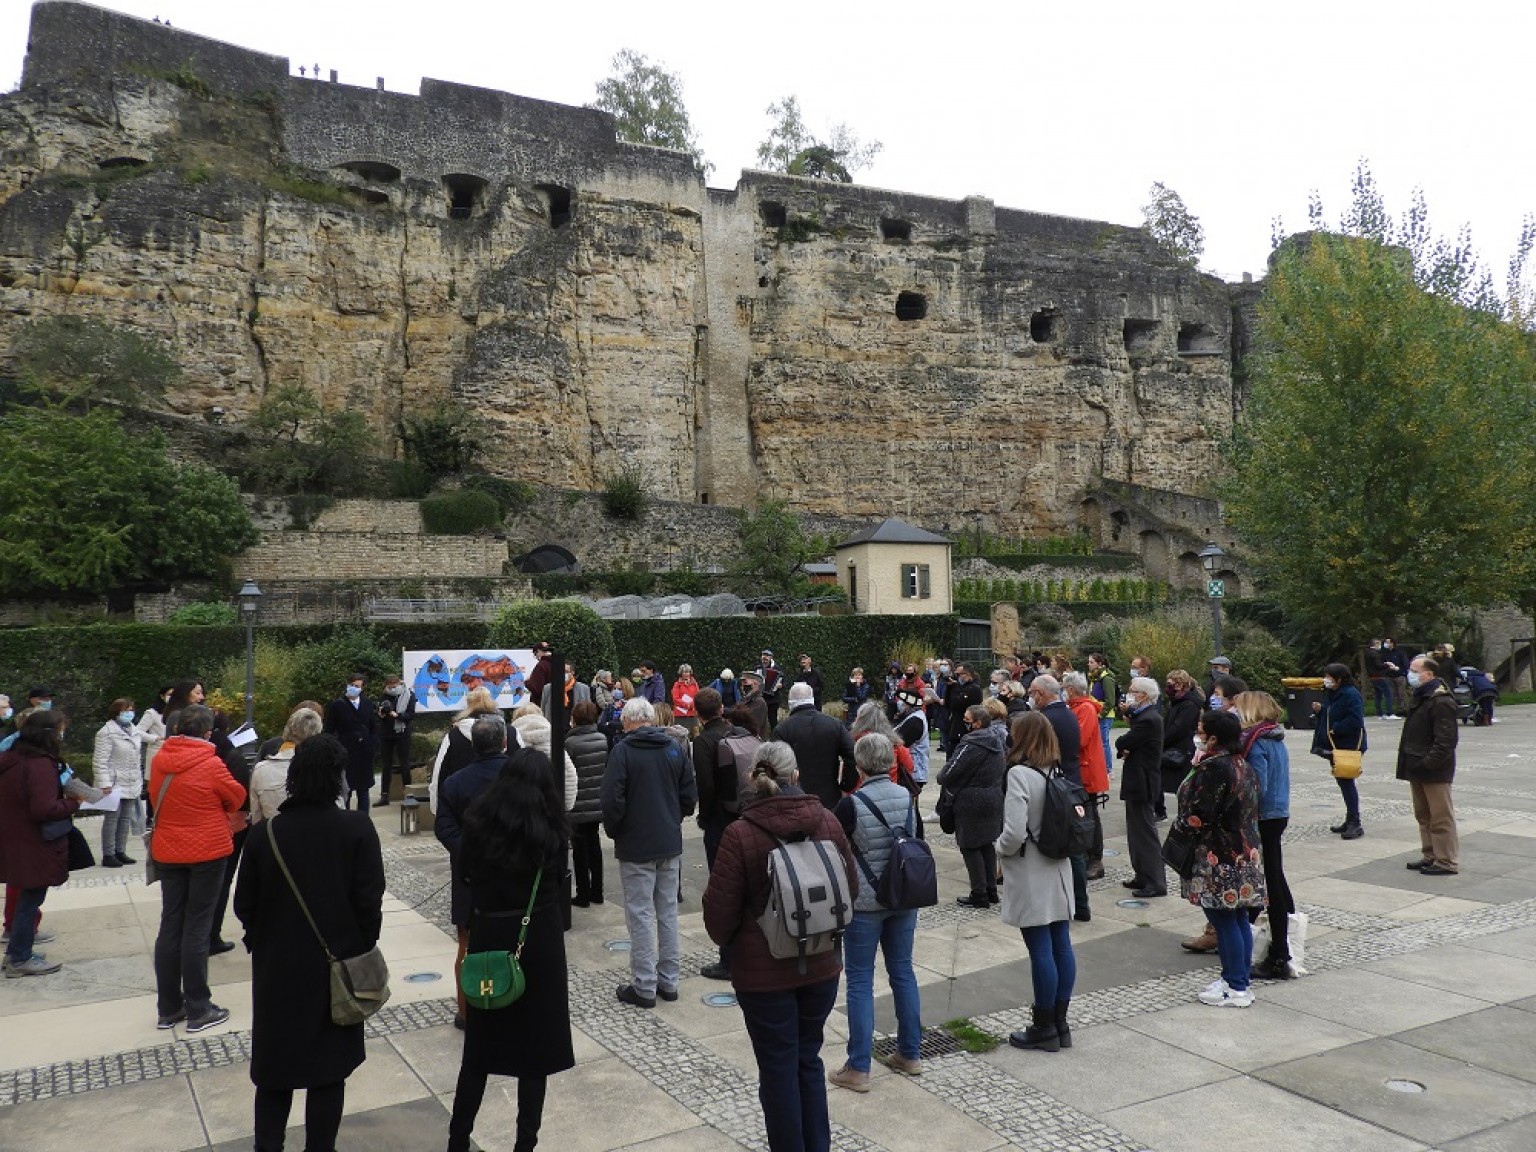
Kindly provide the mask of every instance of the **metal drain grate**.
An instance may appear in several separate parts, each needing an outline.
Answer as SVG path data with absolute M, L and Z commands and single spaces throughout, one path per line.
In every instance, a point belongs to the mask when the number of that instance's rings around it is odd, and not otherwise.
M 920 1043 L 920 1054 L 922 1058 L 932 1059 L 961 1052 L 962 1048 L 958 1040 L 949 1033 L 939 1028 L 925 1028 Z M 875 1039 L 872 1046 L 872 1052 L 876 1057 L 890 1055 L 896 1051 L 897 1040 L 895 1036 L 883 1036 Z

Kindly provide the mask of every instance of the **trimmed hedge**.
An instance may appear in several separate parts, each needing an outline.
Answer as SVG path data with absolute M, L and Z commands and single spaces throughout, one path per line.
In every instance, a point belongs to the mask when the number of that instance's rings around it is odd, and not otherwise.
M 490 493 L 469 489 L 440 491 L 420 501 L 420 510 L 424 527 L 428 533 L 444 535 L 465 535 L 493 531 L 500 527 L 503 519 L 502 507 Z
M 934 655 L 948 652 L 956 646 L 958 621 L 955 615 L 896 616 L 880 615 L 841 615 L 833 616 L 739 617 L 674 620 L 620 620 L 610 621 L 620 660 L 614 671 L 626 674 L 644 658 L 654 659 L 670 684 L 680 663 L 691 663 L 700 682 L 708 685 L 726 666 L 738 673 L 758 666 L 760 653 L 766 648 L 775 652 L 777 662 L 792 679 L 801 652 L 809 653 L 825 681 L 823 701 L 839 699 L 850 668 L 862 665 L 870 682 L 880 682 L 885 664 L 900 641 L 914 639 Z
M 982 558 L 994 566 L 1023 570 L 1039 565 L 1075 568 L 1090 568 L 1113 571 L 1132 569 L 1142 564 L 1140 557 L 1133 554 L 1109 553 L 1093 553 L 1084 555 L 1038 554 L 1011 554 L 987 555 Z
M 1104 615 L 1127 617 L 1145 615 L 1167 608 L 1167 602 L 1070 601 L 1066 602 L 1045 602 L 1041 604 L 1021 603 L 1015 605 L 1023 619 L 1032 609 L 1040 607 L 1058 608 L 1064 610 L 1075 620 L 1088 620 Z M 969 619 L 989 620 L 992 601 L 966 601 L 956 600 L 954 605 L 957 616 Z

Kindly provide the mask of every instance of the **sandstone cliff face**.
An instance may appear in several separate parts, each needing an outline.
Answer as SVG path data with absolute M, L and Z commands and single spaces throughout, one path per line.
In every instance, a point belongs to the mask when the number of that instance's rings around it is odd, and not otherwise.
M 419 97 L 294 79 L 283 61 L 95 8 L 60 1 L 36 7 L 23 88 L 0 99 L 0 361 L 26 318 L 75 311 L 161 337 L 184 366 L 172 409 L 199 418 L 217 406 L 237 422 L 278 385 L 301 384 L 328 409 L 357 408 L 389 439 L 399 418 L 456 401 L 470 406 L 490 428 L 495 473 L 588 490 L 620 465 L 638 465 L 659 499 L 737 504 L 772 495 L 813 513 L 902 517 L 935 529 L 969 527 L 978 512 L 987 531 L 1063 530 L 1080 523 L 1085 492 L 1100 478 L 1198 495 L 1233 417 L 1232 312 L 1225 284 L 1170 263 L 1138 229 L 757 173 L 746 174 L 734 191 L 707 191 L 684 155 L 618 143 L 606 114 L 428 80 Z

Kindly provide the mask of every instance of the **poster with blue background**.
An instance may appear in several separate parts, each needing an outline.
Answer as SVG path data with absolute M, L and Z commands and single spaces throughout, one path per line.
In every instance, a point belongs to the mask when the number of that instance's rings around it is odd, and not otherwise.
M 442 650 L 404 651 L 402 675 L 417 695 L 419 712 L 454 712 L 463 707 L 464 699 L 473 688 L 483 687 L 490 692 L 498 708 L 510 710 L 530 701 L 525 682 L 536 662 L 530 649 L 475 649 L 471 650 Z

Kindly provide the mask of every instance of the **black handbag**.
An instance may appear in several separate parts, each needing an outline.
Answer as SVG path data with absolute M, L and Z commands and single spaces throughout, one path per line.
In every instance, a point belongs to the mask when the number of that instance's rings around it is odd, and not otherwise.
M 956 827 L 956 817 L 954 809 L 954 794 L 946 787 L 941 787 L 935 813 L 938 820 L 941 831 L 947 834 L 954 834 Z
M 1193 873 L 1196 849 L 1196 844 L 1193 831 L 1180 823 L 1173 822 L 1161 847 L 1161 857 L 1165 864 L 1183 879 L 1188 879 Z
M 68 868 L 71 872 L 95 867 L 96 861 L 88 842 L 82 832 L 75 828 L 71 827 L 67 835 L 68 851 Z

